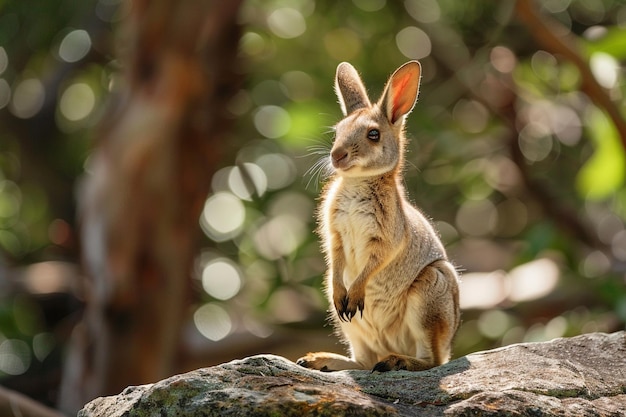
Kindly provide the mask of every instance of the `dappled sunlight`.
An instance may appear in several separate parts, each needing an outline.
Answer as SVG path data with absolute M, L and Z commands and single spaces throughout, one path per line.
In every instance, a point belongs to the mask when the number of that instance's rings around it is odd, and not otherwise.
M 516 267 L 510 271 L 507 278 L 509 290 L 508 298 L 514 302 L 528 302 L 548 295 L 555 289 L 559 281 L 560 273 L 557 263 L 550 259 L 546 258 L 541 258 Z
M 442 2 L 434 0 L 244 1 L 237 19 L 241 26 L 237 63 L 231 77 L 218 80 L 216 107 L 194 117 L 168 155 L 180 155 L 179 164 L 150 165 L 160 158 L 138 146 L 137 178 L 112 185 L 111 196 L 132 194 L 148 183 L 147 202 L 127 220 L 138 229 L 136 240 L 116 229 L 111 249 L 85 231 L 106 227 L 84 217 L 76 202 L 84 175 L 105 180 L 116 170 L 94 169 L 94 140 L 123 118 L 134 89 L 120 74 L 129 66 L 115 51 L 134 47 L 116 27 L 129 15 L 121 0 L 88 0 L 81 8 L 66 2 L 46 2 L 31 10 L 14 0 L 6 2 L 0 21 L 0 263 L 0 379 L 26 375 L 53 361 L 57 369 L 76 318 L 91 300 L 85 296 L 95 284 L 82 278 L 81 259 L 92 256 L 86 245 L 102 251 L 133 248 L 139 257 L 125 272 L 131 280 L 145 264 L 144 255 L 159 238 L 171 243 L 173 250 L 159 252 L 163 265 L 174 265 L 177 249 L 198 244 L 192 271 L 184 275 L 186 319 L 181 351 L 193 344 L 194 366 L 212 360 L 197 352 L 258 353 L 259 346 L 234 347 L 243 333 L 265 341 L 264 349 L 275 349 L 277 335 L 298 330 L 306 341 L 311 330 L 329 333 L 323 283 L 327 267 L 316 232 L 319 199 L 332 168 L 328 162 L 336 124 L 342 117 L 333 86 L 337 63 L 350 60 L 360 72 L 373 97 L 378 97 L 391 71 L 408 60 L 419 59 L 422 66 L 420 98 L 407 121 L 407 150 L 403 181 L 409 198 L 431 219 L 461 277 L 462 323 L 455 342 L 454 356 L 507 344 L 625 328 L 626 314 L 626 197 L 625 107 L 626 4 L 608 0 L 531 2 L 539 16 L 552 22 L 545 34 L 523 18 L 513 2 Z M 198 240 L 167 232 L 154 223 L 165 200 L 182 206 L 197 187 L 193 214 L 172 210 L 170 219 L 174 225 L 193 224 Z M 216 112 L 223 112 L 233 126 L 213 143 L 200 151 L 204 137 L 192 139 L 194 129 L 203 130 Z M 133 76 L 147 85 L 160 78 L 163 68 L 149 60 Z M 119 146 L 150 137 L 152 122 L 142 124 L 141 134 L 114 144 Z M 124 211 L 114 197 L 93 204 L 107 212 Z M 181 185 L 181 195 L 158 194 L 171 181 Z M 149 112 L 137 105 L 132 114 L 140 123 Z M 151 270 L 147 279 L 160 296 L 161 285 Z M 97 125 L 107 106 L 121 110 Z M 187 171 L 185 161 L 193 156 L 200 169 Z M 542 42 L 552 33 L 553 43 Z
M 612 55 L 601 52 L 592 53 L 590 60 L 590 68 L 594 76 L 603 87 L 610 89 L 616 86 L 620 69 L 621 68 L 619 63 Z
M 559 282 L 560 273 L 558 264 L 549 258 L 541 258 L 513 268 L 510 272 L 499 271 L 484 273 L 475 272 L 462 274 L 461 297 L 460 301 L 462 309 L 476 308 L 481 309 L 490 309 L 500 305 L 506 305 L 508 301 L 515 303 L 532 301 L 547 296 L 555 289 Z
M 318 16 L 331 10 L 321 2 L 304 1 L 288 6 L 247 7 L 242 15 L 249 22 L 240 44 L 242 54 L 263 69 L 232 102 L 233 113 L 249 124 L 240 128 L 244 135 L 262 138 L 237 152 L 237 164 L 216 172 L 209 201 L 223 191 L 240 200 L 235 206 L 215 206 L 215 224 L 227 225 L 229 216 L 237 220 L 221 238 L 205 229 L 207 236 L 216 243 L 218 256 L 233 257 L 241 267 L 241 291 L 231 299 L 238 307 L 250 302 L 265 312 L 270 323 L 309 321 L 315 309 L 302 303 L 307 291 L 293 282 L 312 284 L 322 313 L 325 307 L 319 290 L 324 267 L 314 230 L 315 199 L 323 186 L 310 170 L 332 139 L 332 125 L 340 118 L 332 88 L 334 69 L 338 61 L 363 61 L 363 76 L 384 80 L 391 66 L 384 63 L 420 58 L 424 70 L 421 96 L 407 128 L 410 140 L 406 181 L 410 197 L 430 215 L 462 273 L 461 305 L 468 312 L 466 330 L 461 332 L 461 349 L 484 344 L 484 339 L 506 343 L 557 337 L 574 331 L 567 315 L 541 317 L 531 324 L 522 320 L 526 305 L 558 297 L 576 275 L 592 278 L 611 273 L 615 259 L 626 258 L 623 214 L 593 228 L 610 250 L 582 250 L 563 244 L 561 234 L 577 222 L 545 214 L 576 199 L 618 192 L 619 169 L 611 174 L 616 181 L 602 184 L 586 140 L 602 132 L 604 119 L 593 118 L 596 107 L 579 89 L 582 75 L 553 51 L 538 48 L 521 54 L 516 43 L 469 40 L 452 19 L 453 6 L 429 0 L 420 0 L 391 5 L 386 0 L 352 0 L 353 20 L 376 21 L 379 28 L 388 27 L 383 41 L 376 29 L 366 36 L 352 24 L 328 25 Z M 614 67 L 619 59 L 604 50 L 594 50 L 589 62 L 595 78 L 618 99 L 617 86 L 623 76 Z M 574 19 L 582 19 L 578 6 L 570 2 L 550 2 L 543 9 L 558 14 L 563 36 L 570 34 Z M 492 5 L 488 24 L 506 30 L 512 16 L 510 7 Z M 331 59 L 295 65 L 282 65 L 280 58 L 304 51 L 326 56 Z M 585 42 L 601 43 L 608 31 L 592 30 L 584 34 Z M 593 156 L 618 165 L 621 151 Z M 554 190 L 555 199 L 533 191 L 535 184 Z M 454 71 L 458 85 L 440 76 L 448 71 Z M 250 17 L 261 10 L 265 23 Z M 243 331 L 242 319 L 232 326 Z M 567 164 L 583 166 L 581 173 Z M 202 223 L 213 213 L 205 211 Z M 502 118 L 509 110 L 511 119 Z M 468 335 L 474 328 L 475 340 Z M 327 28 L 312 34 L 317 27 Z
M 506 283 L 506 273 L 502 271 L 496 271 L 494 272 L 484 273 L 476 272 L 463 274 L 460 289 L 460 301 L 461 309 L 466 309 L 475 308 L 484 309 L 491 308 L 500 304 L 507 299 L 508 293 Z

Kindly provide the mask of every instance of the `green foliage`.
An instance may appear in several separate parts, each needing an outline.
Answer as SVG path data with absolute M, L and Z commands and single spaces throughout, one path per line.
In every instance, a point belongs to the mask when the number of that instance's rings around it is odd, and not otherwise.
M 200 333 L 215 342 L 238 330 L 267 337 L 276 325 L 322 329 L 327 305 L 321 288 L 325 265 L 314 232 L 316 199 L 323 185 L 324 161 L 333 140 L 332 126 L 342 117 L 332 88 L 336 64 L 347 59 L 359 69 L 372 97 L 377 97 L 391 71 L 410 59 L 419 59 L 424 68 L 419 102 L 408 120 L 409 151 L 405 178 L 410 197 L 436 222 L 453 260 L 465 271 L 465 283 L 478 282 L 479 291 L 465 294 L 474 302 L 490 292 L 500 291 L 488 302 L 466 309 L 456 354 L 524 340 L 537 340 L 595 330 L 611 331 L 624 326 L 626 318 L 626 291 L 623 286 L 626 257 L 626 205 L 624 148 L 613 123 L 582 90 L 582 78 L 577 68 L 557 53 L 537 44 L 513 10 L 515 2 L 408 0 L 404 1 L 250 0 L 244 3 L 240 18 L 244 25 L 240 53 L 247 76 L 245 86 L 227 107 L 237 121 L 232 143 L 225 143 L 224 167 L 216 173 L 201 224 L 206 236 L 194 273 L 204 309 L 193 318 Z M 43 2 L 36 7 L 18 0 L 0 3 L 0 69 L 0 270 L 52 259 L 80 260 L 75 241 L 75 185 L 88 161 L 91 132 L 115 78 L 112 26 L 119 18 L 115 1 Z M 582 46 L 582 59 L 591 63 L 609 98 L 623 110 L 626 92 L 622 62 L 626 56 L 626 6 L 617 1 L 537 1 L 541 13 L 557 20 Z M 545 295 L 519 300 L 507 288 L 514 281 L 509 271 L 541 258 L 558 267 L 558 281 Z M 15 309 L 0 310 L 0 335 L 31 342 L 32 334 L 15 333 Z M 80 29 L 89 34 L 88 52 L 76 60 L 60 52 L 64 40 L 75 42 L 69 52 L 79 53 L 84 37 Z M 505 270 L 500 278 L 488 273 Z M 46 100 L 38 104 L 42 87 Z
M 590 159 L 581 167 L 577 180 L 577 187 L 582 196 L 588 200 L 598 200 L 607 198 L 622 190 L 626 173 L 626 158 L 623 146 L 620 140 L 618 132 L 606 115 L 597 110 L 591 110 L 588 123 L 589 137 L 593 142 L 595 150 Z

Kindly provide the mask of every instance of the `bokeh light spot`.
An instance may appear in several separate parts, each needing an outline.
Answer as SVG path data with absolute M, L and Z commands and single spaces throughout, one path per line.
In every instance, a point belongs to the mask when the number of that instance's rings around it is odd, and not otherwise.
M 453 116 L 459 125 L 461 129 L 469 133 L 480 133 L 486 128 L 489 120 L 489 112 L 482 104 L 473 100 L 462 99 L 458 101 L 453 109 Z
M 287 39 L 295 38 L 303 34 L 306 30 L 306 22 L 301 12 L 295 9 L 286 7 L 277 9 L 268 16 L 267 22 L 270 29 L 276 36 Z
M 549 155 L 553 148 L 553 139 L 547 127 L 542 124 L 531 122 L 523 128 L 519 135 L 519 146 L 522 153 L 527 160 L 531 162 L 538 162 L 544 160 Z
M 4 340 L 0 345 L 0 372 L 10 375 L 20 375 L 26 372 L 30 366 L 32 359 L 31 351 L 27 343 L 21 340 L 13 339 Z
M 493 67 L 498 71 L 506 74 L 511 73 L 514 69 L 517 63 L 517 58 L 515 54 L 509 48 L 502 46 L 496 46 L 491 50 L 490 55 L 490 61 Z
M 626 261 L 626 230 L 622 230 L 615 234 L 612 240 L 611 244 L 613 255 L 618 259 L 622 261 Z
M 8 56 L 5 49 L 3 49 L 5 48 L 0 46 L 0 74 L 1 74 L 7 69 L 9 62 Z
M 510 271 L 509 276 L 510 293 L 509 300 L 516 302 L 531 301 L 542 297 L 550 293 L 556 286 L 559 280 L 560 274 L 559 267 L 553 260 L 546 258 L 542 258 L 521 265 Z
M 245 218 L 245 208 L 240 199 L 231 193 L 227 192 L 218 192 L 207 199 L 201 216 L 200 223 L 203 230 L 210 238 L 216 241 L 223 241 L 231 238 L 237 235 L 240 231 L 243 225 Z
M 585 257 L 581 263 L 580 268 L 583 275 L 590 278 L 594 278 L 599 277 L 605 274 L 609 271 L 611 266 L 611 262 L 608 258 L 603 252 L 597 250 L 592 252 Z
M 33 337 L 33 352 L 38 361 L 43 362 L 53 350 L 56 344 L 55 336 L 51 333 L 39 333 Z
M 235 296 L 239 291 L 241 287 L 241 276 L 239 271 L 233 262 L 226 258 L 219 258 L 210 262 L 203 268 L 202 275 L 202 285 L 204 290 L 211 296 L 220 300 L 227 300 Z
M 421 23 L 433 23 L 439 21 L 441 14 L 441 10 L 437 1 L 438 0 L 405 0 L 404 4 L 407 11 L 412 18 Z
M 293 182 L 296 176 L 296 169 L 292 160 L 284 154 L 266 154 L 261 156 L 255 161 L 257 165 L 261 167 L 265 174 L 267 179 L 267 185 L 268 189 L 275 190 L 281 189 L 287 186 Z
M 9 104 L 11 97 L 11 90 L 9 85 L 7 81 L 3 79 L 0 79 L 0 109 L 4 108 L 5 107 Z
M 462 204 L 457 213 L 456 222 L 459 229 L 463 232 L 471 236 L 484 236 L 489 234 L 493 231 L 497 224 L 497 211 L 495 205 L 489 200 L 482 200 L 478 201 L 468 200 Z
M 621 68 L 619 62 L 612 56 L 606 53 L 600 52 L 595 52 L 590 59 L 590 68 L 594 76 L 600 85 L 608 89 L 613 88 L 616 84 L 618 79 L 618 75 Z
M 534 73 L 541 79 L 545 81 L 553 81 L 556 76 L 558 71 L 557 67 L 558 63 L 556 58 L 551 54 L 545 51 L 541 50 L 536 52 L 532 55 L 531 62 L 531 67 Z
M 261 54 L 265 49 L 266 43 L 264 39 L 258 34 L 254 32 L 246 32 L 241 38 L 239 46 L 242 51 L 246 54 L 250 56 L 255 56 Z
M 89 34 L 84 30 L 73 30 L 64 37 L 59 46 L 58 54 L 61 59 L 69 63 L 77 62 L 87 55 L 91 48 L 91 40 Z
M 281 107 L 272 105 L 265 106 L 261 106 L 254 116 L 254 124 L 257 130 L 265 137 L 274 139 L 285 135 L 289 130 L 291 126 L 291 120 L 288 112 Z
M 9 108 L 12 113 L 17 117 L 25 119 L 35 116 L 41 109 L 44 103 L 45 97 L 45 90 L 43 85 L 40 80 L 31 77 L 20 82 L 15 86 Z
M 299 219 L 293 216 L 285 214 L 277 216 L 269 220 L 261 226 L 254 236 L 255 245 L 259 253 L 269 260 L 274 260 L 292 253 L 304 239 L 307 233 L 306 225 Z
M 217 304 L 212 303 L 208 303 L 197 309 L 193 317 L 194 323 L 199 332 L 208 339 L 214 341 L 219 341 L 229 335 L 233 327 L 232 319 L 226 310 Z
M 95 94 L 90 86 L 84 83 L 76 83 L 69 86 L 63 93 L 60 100 L 59 105 L 60 112 L 67 120 L 75 122 L 85 118 L 94 110 L 96 99 Z
M 283 74 L 280 80 L 285 89 L 289 98 L 295 101 L 302 101 L 313 98 L 314 93 L 314 82 L 312 77 L 308 74 L 302 71 L 290 71 Z
M 409 26 L 399 31 L 396 37 L 396 43 L 398 48 L 403 55 L 410 59 L 421 59 L 430 55 L 432 46 L 429 36 L 423 31 L 417 27 Z
M 505 300 L 507 295 L 505 279 L 506 275 L 504 271 L 496 271 L 488 273 L 476 272 L 463 274 L 460 291 L 460 308 L 465 309 L 476 308 L 481 309 L 492 308 Z
M 253 163 L 243 163 L 242 166 L 236 166 L 231 169 L 228 176 L 228 184 L 231 191 L 238 197 L 244 200 L 251 200 L 253 195 L 261 196 L 267 191 L 267 179 L 264 171 L 257 165 Z
M 560 13 L 566 10 L 570 6 L 571 0 L 544 0 L 541 4 L 542 8 L 544 8 L 551 13 Z
M 488 338 L 495 339 L 502 336 L 510 328 L 511 318 L 504 312 L 500 310 L 490 310 L 481 314 L 478 320 L 478 328 L 481 333 Z

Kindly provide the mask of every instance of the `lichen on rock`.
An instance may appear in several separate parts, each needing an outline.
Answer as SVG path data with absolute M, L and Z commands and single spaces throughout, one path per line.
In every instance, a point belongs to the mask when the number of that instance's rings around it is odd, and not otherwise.
M 626 331 L 610 334 L 596 333 L 539 343 L 524 343 L 468 355 L 427 371 L 375 373 L 367 371 L 345 371 L 326 373 L 305 369 L 282 357 L 271 355 L 259 355 L 174 376 L 154 384 L 128 388 L 118 395 L 94 399 L 79 412 L 79 417 L 185 416 L 303 416 L 307 415 L 326 416 L 526 416 L 626 416 Z

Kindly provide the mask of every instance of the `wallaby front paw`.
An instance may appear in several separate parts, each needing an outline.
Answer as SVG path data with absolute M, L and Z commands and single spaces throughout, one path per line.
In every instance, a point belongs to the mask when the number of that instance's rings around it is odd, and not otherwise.
M 339 319 L 347 322 L 351 321 L 354 316 L 360 311 L 362 318 L 364 307 L 364 298 L 354 298 L 347 296 L 339 300 L 339 302 L 335 301 L 335 306 Z
M 355 317 L 358 312 L 363 316 L 364 304 L 364 292 L 356 288 L 350 288 L 347 298 L 343 300 L 342 309 L 337 311 L 341 320 L 346 321 L 351 321 L 352 318 Z
M 346 289 L 342 286 L 337 286 L 333 288 L 333 301 L 335 309 L 341 321 L 349 321 L 348 317 L 344 315 L 348 304 L 348 298 Z
M 356 316 L 359 311 L 362 318 L 363 315 L 364 305 L 364 297 L 353 297 L 355 298 L 349 296 L 344 311 L 345 316 L 347 317 L 347 321 L 351 321 L 352 318 Z

